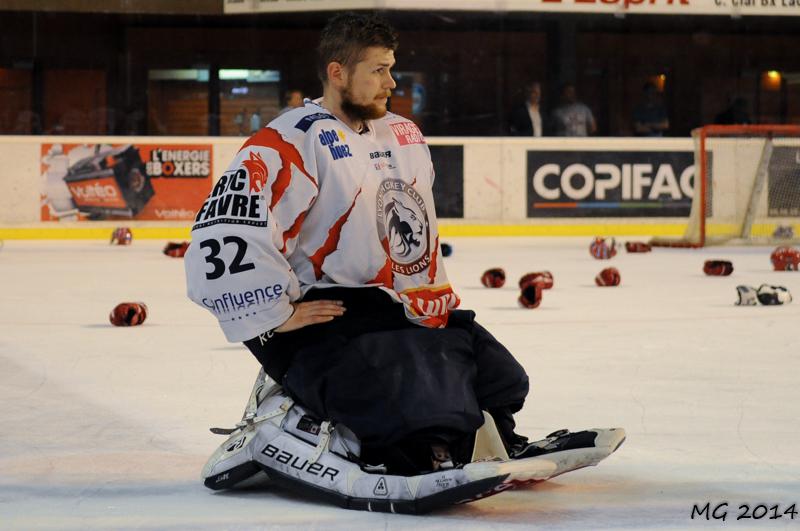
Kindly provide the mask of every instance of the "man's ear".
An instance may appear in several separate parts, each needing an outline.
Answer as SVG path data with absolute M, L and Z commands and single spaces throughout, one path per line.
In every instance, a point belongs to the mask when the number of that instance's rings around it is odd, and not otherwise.
M 347 69 L 340 63 L 332 60 L 327 67 L 327 77 L 329 82 L 335 87 L 342 87 L 347 85 Z

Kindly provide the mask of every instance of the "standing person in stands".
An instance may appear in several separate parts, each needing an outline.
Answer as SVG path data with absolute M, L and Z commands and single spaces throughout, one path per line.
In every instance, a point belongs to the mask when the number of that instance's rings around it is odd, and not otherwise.
M 656 86 L 652 82 L 648 82 L 643 86 L 641 99 L 633 111 L 633 119 L 634 131 L 637 136 L 641 136 L 662 137 L 669 128 L 669 121 L 666 109 L 659 96 Z
M 510 115 L 509 134 L 513 136 L 528 136 L 539 137 L 543 136 L 545 131 L 544 114 L 541 106 L 542 88 L 539 82 L 535 81 L 526 84 L 525 89 L 526 100 L 513 108 Z
M 596 122 L 592 112 L 586 105 L 578 100 L 575 85 L 570 82 L 562 86 L 561 95 L 561 103 L 553 112 L 553 120 L 554 134 L 558 136 L 583 137 L 593 135 L 597 130 Z

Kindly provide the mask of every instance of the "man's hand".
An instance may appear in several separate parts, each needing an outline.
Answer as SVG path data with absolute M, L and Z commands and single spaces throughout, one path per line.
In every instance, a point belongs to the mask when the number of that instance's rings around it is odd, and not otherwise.
M 292 303 L 294 308 L 294 312 L 289 319 L 280 326 L 274 329 L 277 333 L 288 332 L 302 328 L 311 325 L 321 323 L 328 322 L 344 314 L 345 310 L 342 301 L 328 300 L 317 300 L 308 302 Z

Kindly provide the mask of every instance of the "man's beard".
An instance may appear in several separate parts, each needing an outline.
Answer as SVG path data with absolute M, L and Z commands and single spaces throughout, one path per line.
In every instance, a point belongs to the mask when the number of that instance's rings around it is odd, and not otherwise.
M 350 119 L 363 121 L 381 118 L 387 114 L 387 107 L 374 103 L 364 105 L 355 103 L 352 98 L 351 87 L 347 86 L 341 93 L 341 109 Z M 386 96 L 390 95 L 388 90 Z

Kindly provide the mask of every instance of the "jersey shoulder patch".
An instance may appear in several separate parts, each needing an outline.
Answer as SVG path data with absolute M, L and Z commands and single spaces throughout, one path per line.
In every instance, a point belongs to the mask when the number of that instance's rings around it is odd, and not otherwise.
M 335 116 L 331 114 L 324 112 L 318 112 L 304 116 L 302 119 L 301 119 L 295 124 L 295 128 L 307 133 L 313 123 L 320 120 L 324 120 L 328 119 L 332 120 L 336 120 Z
M 400 146 L 405 146 L 415 144 L 426 144 L 426 140 L 417 126 L 414 122 L 407 120 L 390 123 L 388 125 L 394 135 L 397 142 Z

